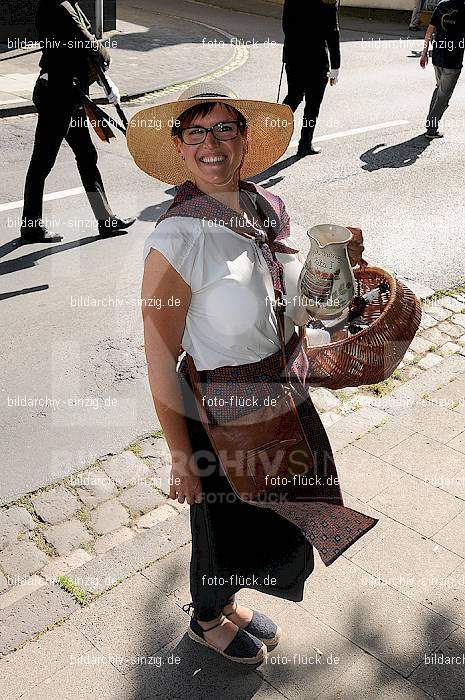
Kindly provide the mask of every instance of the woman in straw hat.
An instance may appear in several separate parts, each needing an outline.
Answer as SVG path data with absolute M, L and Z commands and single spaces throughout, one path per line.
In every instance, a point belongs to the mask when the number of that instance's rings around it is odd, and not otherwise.
M 128 128 L 128 146 L 137 165 L 152 177 L 178 186 L 175 199 L 146 242 L 142 292 L 146 356 L 154 404 L 172 456 L 170 498 L 190 504 L 192 539 L 190 582 L 193 614 L 188 632 L 192 639 L 239 663 L 257 663 L 266 658 L 267 649 L 279 642 L 280 628 L 268 617 L 237 603 L 234 595 L 244 586 L 292 601 L 302 600 L 304 582 L 313 569 L 313 545 L 327 566 L 377 521 L 343 506 L 329 441 L 308 394 L 307 376 L 308 362 L 294 327 L 306 324 L 309 315 L 297 302 L 297 282 L 301 267 L 289 231 L 289 220 L 282 199 L 245 179 L 266 170 L 286 152 L 293 130 L 293 114 L 287 105 L 239 99 L 226 87 L 210 83 L 197 85 L 184 92 L 176 102 L 154 106 L 136 113 Z M 278 502 L 248 503 L 236 495 L 209 439 L 208 428 L 250 413 L 256 402 L 250 386 L 263 395 L 280 385 L 280 343 L 274 290 L 286 295 L 284 338 L 288 366 L 300 389 L 299 418 L 312 451 L 317 478 L 324 472 L 332 481 L 296 492 L 303 502 Z M 203 406 L 194 399 L 186 356 L 202 376 Z M 352 248 L 354 265 L 364 246 L 355 239 Z M 180 345 L 187 353 L 178 364 Z M 208 417 L 205 428 L 198 416 Z

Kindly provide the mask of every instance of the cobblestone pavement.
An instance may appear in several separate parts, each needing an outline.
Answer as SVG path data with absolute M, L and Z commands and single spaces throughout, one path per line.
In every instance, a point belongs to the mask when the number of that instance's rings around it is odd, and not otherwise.
M 189 540 L 188 506 L 167 500 L 170 456 L 163 434 L 144 435 L 120 454 L 108 455 L 63 481 L 20 498 L 0 510 L 0 551 L 1 697 L 72 698 L 93 694 L 102 697 L 187 697 L 200 688 L 208 671 L 211 697 L 317 698 L 463 698 L 465 687 L 464 665 L 455 660 L 465 640 L 464 596 L 465 518 L 465 296 L 463 288 L 424 301 L 421 328 L 394 377 L 379 385 L 339 391 L 311 390 L 335 450 L 346 504 L 380 519 L 380 523 L 327 570 L 319 560 L 300 604 L 292 604 L 244 590 L 244 598 L 274 616 L 289 635 L 260 670 L 243 675 L 209 653 L 197 650 L 183 637 L 187 619 L 179 607 L 189 600 L 188 584 Z M 166 665 L 163 673 L 139 665 L 133 658 L 146 655 Z M 45 656 L 32 673 L 30 659 Z M 91 664 L 100 664 L 98 675 L 90 673 Z M 28 674 L 20 672 L 27 660 Z M 336 667 L 329 657 L 339 657 Z

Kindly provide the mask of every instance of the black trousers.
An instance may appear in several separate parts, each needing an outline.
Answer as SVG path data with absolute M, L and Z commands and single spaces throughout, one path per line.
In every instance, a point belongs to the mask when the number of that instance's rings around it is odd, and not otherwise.
M 288 87 L 288 93 L 284 101 L 295 112 L 304 98 L 305 103 L 301 136 L 301 142 L 308 145 L 312 140 L 316 122 L 328 80 L 327 73 L 329 67 L 325 66 L 320 70 L 314 68 L 302 70 L 302 61 L 296 62 L 290 61 L 285 63 Z
M 190 515 L 192 539 L 192 555 L 190 565 L 190 589 L 195 615 L 204 622 L 218 617 L 230 596 L 244 588 L 250 588 L 271 595 L 293 601 L 302 601 L 305 581 L 314 569 L 313 548 L 297 527 L 270 510 L 258 508 L 244 502 L 236 496 L 222 470 L 207 434 L 201 424 L 189 379 L 179 375 L 183 399 L 188 433 L 202 485 L 203 499 L 202 503 L 190 506 Z
M 32 155 L 25 182 L 23 217 L 24 223 L 40 220 L 42 213 L 43 197 L 45 182 L 55 163 L 62 141 L 66 140 L 74 153 L 81 179 L 94 214 L 97 220 L 103 220 L 113 215 L 105 193 L 103 182 L 97 166 L 97 152 L 90 135 L 84 111 L 73 91 L 68 89 L 60 93 L 55 89 L 50 88 L 46 80 L 38 79 L 33 92 L 33 100 L 38 112 L 38 118 Z

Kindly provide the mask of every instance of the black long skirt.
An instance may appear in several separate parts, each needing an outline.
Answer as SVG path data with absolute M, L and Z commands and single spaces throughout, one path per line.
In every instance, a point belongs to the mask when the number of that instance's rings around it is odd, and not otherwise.
M 189 376 L 179 373 L 188 432 L 202 484 L 203 498 L 202 503 L 190 506 L 190 517 L 192 536 L 192 554 L 190 568 L 190 588 L 195 614 L 199 619 L 207 621 L 217 617 L 231 595 L 243 588 L 249 588 L 292 601 L 302 601 L 304 584 L 314 567 L 313 547 L 295 525 L 270 510 L 257 508 L 244 502 L 236 496 L 222 470 L 207 434 L 201 423 L 191 388 Z

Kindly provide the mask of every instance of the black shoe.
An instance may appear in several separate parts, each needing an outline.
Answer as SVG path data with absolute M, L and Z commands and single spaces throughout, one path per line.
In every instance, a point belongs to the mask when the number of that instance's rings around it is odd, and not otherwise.
M 238 630 L 235 636 L 228 646 L 222 651 L 210 643 L 205 638 L 204 633 L 221 625 L 224 618 L 223 616 L 220 622 L 207 630 L 204 630 L 194 618 L 191 618 L 188 635 L 192 640 L 213 650 L 232 661 L 245 664 L 259 664 L 266 660 L 267 656 L 267 650 L 265 645 L 251 634 L 241 629 Z
M 136 221 L 136 217 L 131 217 L 124 219 L 116 217 L 110 217 L 103 220 L 98 220 L 98 232 L 101 237 L 108 237 L 113 235 L 120 231 L 128 228 Z
M 264 614 L 253 610 L 253 615 L 251 620 L 246 626 L 241 628 L 248 633 L 265 644 L 268 649 L 277 645 L 280 639 L 281 634 L 281 630 L 277 624 Z M 228 603 L 223 609 L 223 614 L 228 618 L 236 612 L 237 605 L 237 601 L 228 602 Z M 229 613 L 225 613 L 224 610 L 229 605 L 235 605 L 234 609 Z
M 321 152 L 321 149 L 314 146 L 312 143 L 304 145 L 299 143 L 297 153 L 297 157 L 302 158 L 308 156 L 317 154 Z
M 414 26 L 410 25 L 408 28 L 409 31 L 413 32 L 417 32 L 422 31 L 422 28 L 419 26 Z
M 442 138 L 444 137 L 444 133 L 439 131 L 437 130 L 439 129 L 427 129 L 424 135 L 425 135 L 426 138 L 431 139 Z
M 34 225 L 28 226 L 22 226 L 20 230 L 20 238 L 23 243 L 42 243 L 59 242 L 64 238 L 60 235 L 50 233 L 46 227 L 40 223 L 35 223 Z

